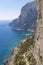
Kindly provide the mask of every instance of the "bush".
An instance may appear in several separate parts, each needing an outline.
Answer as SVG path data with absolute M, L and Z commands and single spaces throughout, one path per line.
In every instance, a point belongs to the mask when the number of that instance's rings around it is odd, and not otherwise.
M 33 46 L 34 46 L 34 35 L 30 35 L 32 36 L 29 36 L 25 42 L 21 43 L 21 44 L 19 48 L 20 48 L 18 52 L 15 56 L 14 61 L 14 65 L 26 65 L 26 61 L 25 63 L 24 59 L 22 55 L 29 50 L 31 50 L 30 47 Z M 30 62 L 30 65 L 33 65 L 31 64 L 35 65 L 32 63 L 35 63 L 35 60 L 32 54 L 32 53 L 27 56 L 28 57 L 28 61 Z
M 32 53 L 30 53 L 26 56 L 28 60 L 30 65 L 35 65 L 36 63 L 36 61 Z

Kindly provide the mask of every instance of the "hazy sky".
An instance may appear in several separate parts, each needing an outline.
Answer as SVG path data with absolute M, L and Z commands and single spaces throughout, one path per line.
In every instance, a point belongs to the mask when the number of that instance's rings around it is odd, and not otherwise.
M 19 16 L 22 6 L 23 6 L 27 3 L 35 0 L 0 0 L 0 20 L 11 20 L 17 18 Z

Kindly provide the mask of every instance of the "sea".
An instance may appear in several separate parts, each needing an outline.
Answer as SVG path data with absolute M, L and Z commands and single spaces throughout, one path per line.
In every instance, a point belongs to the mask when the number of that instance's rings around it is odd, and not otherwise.
M 22 31 L 12 30 L 10 26 L 9 25 L 9 21 L 0 21 L 0 65 L 3 65 L 3 62 L 10 57 L 11 53 L 13 48 L 15 48 L 19 45 L 22 40 L 26 38 L 25 34 L 32 34 L 34 32 L 26 31 Z

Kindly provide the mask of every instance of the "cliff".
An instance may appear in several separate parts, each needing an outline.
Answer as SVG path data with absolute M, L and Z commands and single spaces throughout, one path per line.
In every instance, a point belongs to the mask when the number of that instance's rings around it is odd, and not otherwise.
M 12 50 L 12 53 L 10 58 L 4 62 L 4 65 L 36 65 L 36 61 L 33 55 L 34 43 L 34 35 L 29 35 L 31 36 L 27 37 L 25 41 L 22 41 L 18 47 Z
M 14 19 L 9 25 L 13 28 L 11 29 L 18 30 L 26 30 L 26 31 L 30 30 L 34 30 L 35 31 L 36 30 L 36 26 L 37 14 L 36 3 L 34 2 L 30 2 L 32 3 L 29 3 L 23 6 L 21 10 L 20 17 L 19 15 L 18 19 Z
M 35 45 L 34 50 L 34 54 L 33 54 L 37 62 L 37 64 L 35 65 L 43 65 L 43 0 L 36 0 L 36 3 L 38 12 L 37 23 L 37 27 L 35 37 Z
M 10 61 L 7 61 L 7 64 L 4 65 L 43 65 L 43 0 L 36 0 L 37 10 L 38 10 L 38 17 L 37 17 L 37 29 L 36 30 L 35 36 L 34 35 L 31 36 L 31 35 L 24 42 L 21 42 L 21 44 L 19 45 L 19 47 L 16 49 L 16 54 L 14 52 L 12 58 L 10 59 Z M 13 58 L 13 59 L 12 58 Z

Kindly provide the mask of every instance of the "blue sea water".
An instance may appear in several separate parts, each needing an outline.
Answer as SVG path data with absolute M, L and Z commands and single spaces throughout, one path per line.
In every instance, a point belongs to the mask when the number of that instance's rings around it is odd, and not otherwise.
M 10 28 L 8 24 L 10 23 L 5 23 L 4 21 L 3 24 L 1 20 L 0 25 L 0 65 L 4 65 L 2 64 L 6 58 L 7 60 L 11 54 L 12 48 L 16 48 L 20 42 L 22 40 L 26 38 L 27 37 L 23 35 L 25 34 L 32 34 L 32 32 L 22 31 L 17 31 L 11 30 L 11 26 Z

